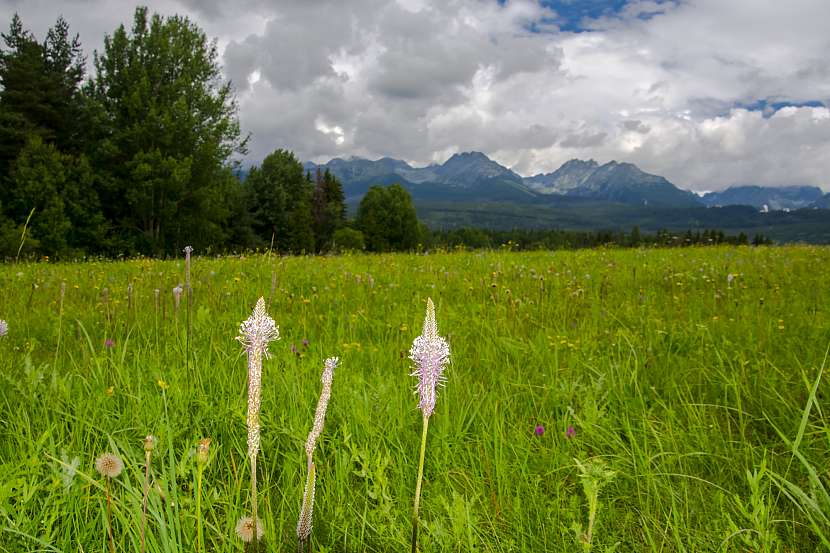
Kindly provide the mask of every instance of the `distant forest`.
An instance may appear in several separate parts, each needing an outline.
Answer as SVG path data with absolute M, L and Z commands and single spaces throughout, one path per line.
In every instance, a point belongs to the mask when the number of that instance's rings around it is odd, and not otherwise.
M 418 218 L 410 195 L 402 186 L 371 187 L 358 206 L 355 219 L 348 220 L 342 185 L 330 172 L 307 173 L 292 152 L 277 149 L 240 180 L 237 160 L 247 153 L 248 136 L 239 128 L 237 102 L 231 84 L 222 78 L 215 44 L 192 22 L 181 16 L 163 17 L 137 7 L 130 29 L 122 25 L 105 37 L 103 51 L 93 54 L 94 75 L 86 76 L 86 58 L 78 37 L 60 17 L 42 40 L 35 37 L 15 14 L 0 49 L 0 258 L 78 259 L 90 256 L 178 255 L 187 244 L 204 253 L 266 249 L 293 254 L 349 250 L 390 251 L 444 247 L 573 248 L 612 244 L 617 246 L 768 243 L 764 236 L 727 236 L 716 230 L 702 232 L 642 234 L 635 227 L 629 233 L 551 230 L 491 231 L 471 228 L 431 232 Z

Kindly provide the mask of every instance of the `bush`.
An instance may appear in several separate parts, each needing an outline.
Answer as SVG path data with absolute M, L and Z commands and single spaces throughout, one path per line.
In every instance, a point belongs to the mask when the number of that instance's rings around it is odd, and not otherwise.
M 365 249 L 364 235 L 361 231 L 350 228 L 340 228 L 334 232 L 332 240 L 335 252 L 354 251 L 361 251 Z

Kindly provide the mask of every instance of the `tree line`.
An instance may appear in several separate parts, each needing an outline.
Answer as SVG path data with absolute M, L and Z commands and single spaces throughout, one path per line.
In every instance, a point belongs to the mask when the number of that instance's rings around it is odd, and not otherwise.
M 374 188 L 364 197 L 354 221 L 347 220 L 343 186 L 329 171 L 308 173 L 292 152 L 278 149 L 241 179 L 238 160 L 247 153 L 248 137 L 240 129 L 232 84 L 222 79 L 216 45 L 187 17 L 151 15 L 145 7 L 138 7 L 129 31 L 123 24 L 104 39 L 103 51 L 93 53 L 94 74 L 86 78 L 86 60 L 79 37 L 61 16 L 40 42 L 15 14 L 0 49 L 0 258 L 31 256 L 74 258 L 92 255 L 116 256 L 177 254 L 187 244 L 204 252 L 267 248 L 282 252 L 307 253 L 346 248 L 379 251 L 416 248 L 420 230 L 411 199 L 402 187 Z
M 43 257 L 70 259 L 91 256 L 176 255 L 188 244 L 203 252 L 238 251 L 260 248 L 281 252 L 308 253 L 344 250 L 392 251 L 436 247 L 496 247 L 507 242 L 525 247 L 586 247 L 608 243 L 634 245 L 640 242 L 600 233 L 571 233 L 564 231 L 515 231 L 504 233 L 474 229 L 433 233 L 418 221 L 410 194 L 401 186 L 371 187 L 358 206 L 354 220 L 348 220 L 342 183 L 328 171 L 308 173 L 291 151 L 277 149 L 241 178 L 239 161 L 247 152 L 248 136 L 240 129 L 237 103 L 231 83 L 222 78 L 217 47 L 198 26 L 182 16 L 163 17 L 139 6 L 129 29 L 122 25 L 104 38 L 103 51 L 93 53 L 93 75 L 86 75 L 87 60 L 78 37 L 61 16 L 40 41 L 15 14 L 0 46 L 0 258 Z
M 674 232 L 664 229 L 652 234 L 642 232 L 635 225 L 630 232 L 605 230 L 593 231 L 572 231 L 556 229 L 529 229 L 495 230 L 475 228 L 464 228 L 432 232 L 427 236 L 424 246 L 432 248 L 455 249 L 460 247 L 474 249 L 504 249 L 518 251 L 576 249 L 603 247 L 621 247 L 626 248 L 649 247 L 674 247 L 732 245 L 769 245 L 774 242 L 763 234 L 754 234 L 752 241 L 743 231 L 736 235 L 728 235 L 718 229 L 708 229 L 701 231 Z

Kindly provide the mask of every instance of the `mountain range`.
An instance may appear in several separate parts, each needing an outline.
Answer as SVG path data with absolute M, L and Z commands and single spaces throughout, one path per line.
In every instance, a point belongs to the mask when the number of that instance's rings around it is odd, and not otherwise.
M 812 207 L 820 207 L 816 204 L 822 200 L 823 194 L 820 188 L 812 186 L 767 187 L 753 186 L 733 186 L 723 191 L 707 193 L 700 198 L 707 207 L 737 205 L 746 205 L 761 209 L 765 206 L 769 210 L 788 210 Z
M 565 205 L 608 203 L 657 208 L 677 208 L 745 205 L 760 209 L 779 210 L 830 206 L 830 195 L 824 196 L 818 187 L 778 187 L 739 186 L 701 196 L 679 188 L 663 177 L 642 171 L 635 164 L 613 161 L 601 165 L 593 160 L 570 160 L 551 173 L 524 177 L 494 161 L 480 151 L 454 154 L 445 163 L 416 168 L 404 161 L 387 157 L 375 160 L 353 157 L 347 159 L 335 158 L 324 164 L 304 163 L 305 169 L 311 172 L 328 169 L 343 183 L 347 202 L 354 204 L 364 195 L 370 186 L 398 183 L 405 187 L 417 202 L 506 202 Z
M 815 202 L 811 207 L 825 209 L 830 209 L 830 193 L 823 196 Z

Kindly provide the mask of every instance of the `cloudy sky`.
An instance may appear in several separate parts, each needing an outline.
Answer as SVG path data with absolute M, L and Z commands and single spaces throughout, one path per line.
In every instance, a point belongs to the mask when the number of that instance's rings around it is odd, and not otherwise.
M 218 40 L 225 72 L 237 89 L 242 127 L 253 136 L 248 160 L 255 163 L 275 148 L 292 148 L 302 160 L 324 161 L 336 156 L 397 157 L 418 165 L 443 161 L 454 152 L 477 150 L 524 175 L 551 171 L 570 158 L 628 161 L 692 190 L 717 190 L 733 184 L 787 185 L 810 184 L 830 189 L 830 0 L 512 0 L 508 1 L 446 0 L 161 0 L 147 2 L 151 9 L 164 14 L 186 14 Z M 40 38 L 60 13 L 80 35 L 88 56 L 119 23 L 131 21 L 132 5 L 121 0 L 0 0 L 0 25 L 5 30 L 15 10 Z

